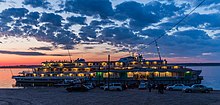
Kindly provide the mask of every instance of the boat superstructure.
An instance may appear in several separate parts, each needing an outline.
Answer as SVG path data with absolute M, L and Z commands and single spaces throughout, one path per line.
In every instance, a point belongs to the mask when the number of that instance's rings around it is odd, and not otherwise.
M 142 55 L 135 56 L 130 56 L 121 58 L 117 61 L 106 61 L 92 62 L 88 62 L 83 59 L 78 59 L 74 61 L 50 61 L 42 62 L 42 66 L 34 69 L 30 72 L 22 72 L 20 76 L 13 76 L 17 83 L 46 83 L 55 84 L 67 80 L 80 79 L 84 81 L 90 81 L 98 83 L 103 82 L 108 82 L 110 79 L 110 83 L 114 81 L 126 83 L 131 82 L 146 81 L 150 81 L 156 83 L 161 83 L 170 84 L 179 83 L 190 84 L 201 83 L 202 77 L 203 76 L 199 76 L 202 70 L 193 70 L 184 66 L 176 65 L 169 65 L 166 60 L 149 60 L 143 59 Z

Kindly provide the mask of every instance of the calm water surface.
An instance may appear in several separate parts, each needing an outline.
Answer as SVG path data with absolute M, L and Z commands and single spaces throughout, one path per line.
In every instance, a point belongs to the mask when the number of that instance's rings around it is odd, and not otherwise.
M 202 70 L 201 76 L 204 76 L 204 81 L 203 79 L 202 84 L 204 84 L 208 86 L 212 87 L 217 90 L 220 90 L 220 66 L 191 66 L 193 67 L 188 67 L 190 68 L 198 70 Z M 18 75 L 18 73 L 25 70 L 25 71 L 29 70 L 29 71 L 32 69 L 22 68 L 16 68 L 8 69 L 0 68 L 0 88 L 15 88 L 14 86 L 15 82 L 16 81 L 11 78 L 13 74 L 14 75 Z
M 202 84 L 204 84 L 208 86 L 212 87 L 217 90 L 220 90 L 220 66 L 197 66 L 199 67 L 195 66 L 194 67 L 190 67 L 190 68 L 200 70 L 202 70 L 201 76 L 203 76 L 204 80 L 203 79 Z
M 29 71 L 32 69 L 24 68 L 10 68 L 12 69 L 6 68 L 0 68 L 0 88 L 16 88 L 14 87 L 15 83 L 15 81 L 16 80 L 12 79 L 12 75 L 17 75 L 20 73 L 18 72 L 25 71 Z

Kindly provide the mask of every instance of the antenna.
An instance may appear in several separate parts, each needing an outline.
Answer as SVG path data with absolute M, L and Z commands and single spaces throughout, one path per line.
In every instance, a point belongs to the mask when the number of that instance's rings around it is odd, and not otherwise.
M 68 48 L 67 51 L 68 49 L 68 54 L 70 58 L 70 62 L 72 62 L 72 59 Z
M 160 61 L 161 59 L 160 50 L 158 45 L 157 40 L 155 40 L 155 44 L 156 44 L 157 51 L 159 58 Z

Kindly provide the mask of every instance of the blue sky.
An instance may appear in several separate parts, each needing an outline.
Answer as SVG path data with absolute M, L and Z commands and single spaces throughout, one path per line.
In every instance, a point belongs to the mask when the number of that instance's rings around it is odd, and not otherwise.
M 146 45 L 161 35 L 165 34 L 158 42 L 161 52 L 161 54 L 164 58 L 179 62 L 219 62 L 220 46 L 220 0 L 207 0 L 179 25 L 171 30 L 168 30 L 203 0 L 0 0 L 0 54 L 9 56 L 12 55 L 29 57 L 36 56 L 42 57 L 43 56 L 62 57 L 68 55 L 66 49 L 70 49 L 71 55 L 78 56 L 85 54 L 93 53 L 93 55 L 102 55 L 104 56 L 109 53 L 120 56 L 129 55 L 129 52 L 137 52 L 142 54 L 147 58 L 155 58 L 157 57 L 155 45 L 148 46 Z

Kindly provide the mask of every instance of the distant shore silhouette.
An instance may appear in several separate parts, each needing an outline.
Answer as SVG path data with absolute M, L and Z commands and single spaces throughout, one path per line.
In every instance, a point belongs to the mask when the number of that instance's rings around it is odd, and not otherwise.
M 179 65 L 192 66 L 220 66 L 220 63 L 171 63 L 167 65 Z M 32 68 L 39 67 L 42 65 L 17 65 L 13 66 L 0 66 L 0 68 Z

